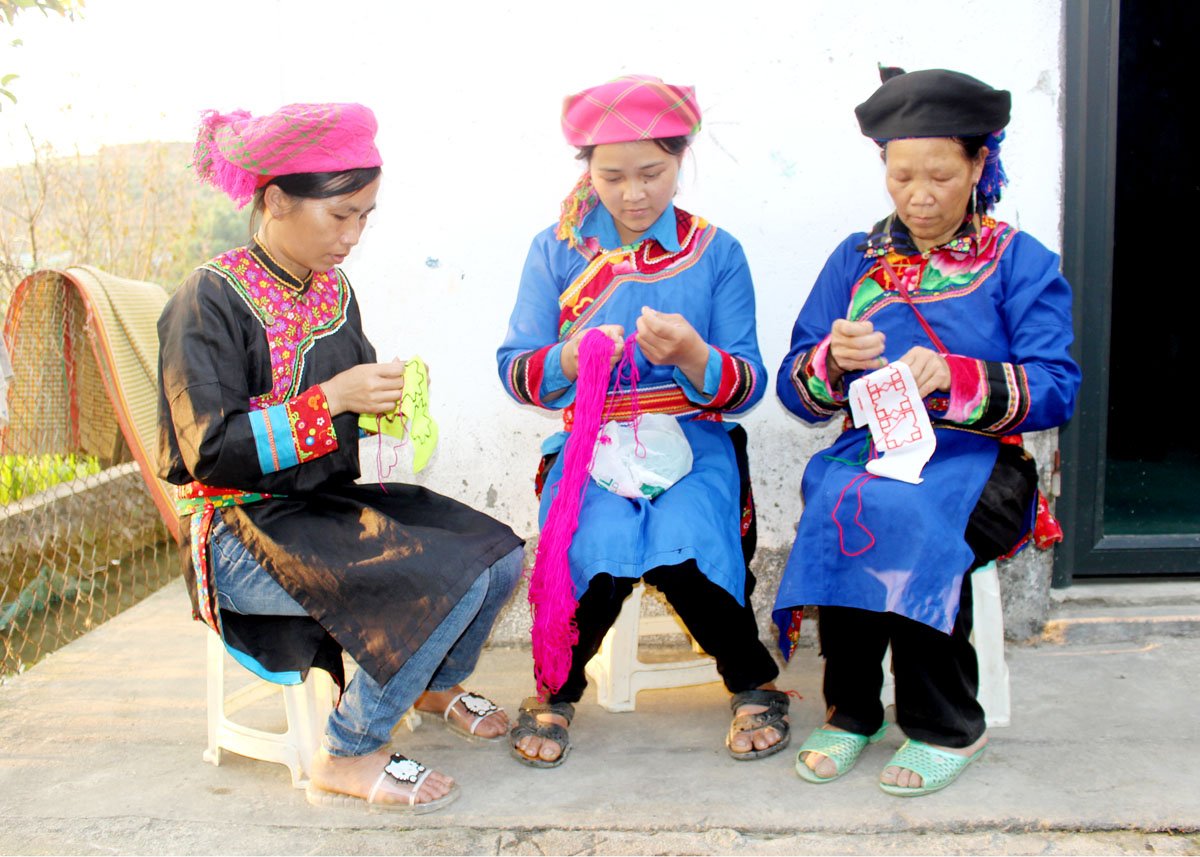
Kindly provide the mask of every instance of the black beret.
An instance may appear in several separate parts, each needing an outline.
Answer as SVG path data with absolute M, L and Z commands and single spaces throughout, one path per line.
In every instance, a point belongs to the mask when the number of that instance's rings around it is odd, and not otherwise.
M 920 137 L 965 137 L 989 134 L 1006 126 L 1010 119 L 1011 95 L 1007 90 L 998 90 L 966 74 L 942 69 L 928 69 L 905 73 L 898 68 L 880 68 L 884 83 L 864 102 L 854 109 L 864 135 L 879 141 Z

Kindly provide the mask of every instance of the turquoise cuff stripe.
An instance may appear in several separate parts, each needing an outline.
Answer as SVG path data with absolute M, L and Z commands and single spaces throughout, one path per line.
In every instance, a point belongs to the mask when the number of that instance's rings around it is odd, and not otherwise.
M 280 470 L 286 469 L 299 464 L 299 459 L 296 450 L 296 443 L 293 437 L 291 424 L 288 418 L 287 409 L 285 405 L 280 404 L 269 407 L 266 411 L 274 437 L 276 453 L 278 457 Z
M 249 414 L 250 423 L 256 446 L 261 472 L 265 475 L 276 471 L 271 453 L 267 432 L 264 410 L 252 410 Z
M 250 411 L 249 416 L 261 470 L 264 475 L 294 466 L 299 463 L 285 405 L 275 405 L 266 409 Z M 274 455 L 273 457 L 271 440 L 273 435 L 274 441 Z

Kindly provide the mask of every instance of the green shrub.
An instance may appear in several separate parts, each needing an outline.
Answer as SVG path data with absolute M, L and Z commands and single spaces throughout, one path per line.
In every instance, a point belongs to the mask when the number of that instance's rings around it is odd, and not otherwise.
M 33 456 L 9 455 L 0 455 L 0 504 L 12 503 L 24 497 L 47 489 L 57 484 L 100 473 L 99 460 L 94 456 L 77 455 L 73 454 L 45 454 Z

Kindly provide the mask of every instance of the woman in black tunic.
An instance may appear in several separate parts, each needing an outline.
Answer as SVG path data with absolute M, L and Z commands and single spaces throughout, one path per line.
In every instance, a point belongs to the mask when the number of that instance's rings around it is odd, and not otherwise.
M 341 649 L 348 651 L 360 667 L 331 716 L 312 770 L 307 799 L 316 804 L 360 803 L 418 812 L 440 808 L 459 794 L 453 779 L 389 751 L 390 732 L 409 706 L 438 713 L 448 726 L 470 738 L 502 739 L 510 726 L 503 710 L 460 686 L 473 669 L 493 622 L 521 573 L 521 541 L 508 527 L 456 501 L 411 484 L 358 485 L 358 416 L 392 411 L 403 395 L 403 363 L 380 363 L 362 328 L 359 306 L 339 265 L 360 238 L 381 183 L 373 113 L 359 104 L 290 105 L 269 116 L 207 114 L 197 143 L 195 165 L 200 175 L 243 205 L 252 198 L 262 223 L 250 245 L 229 251 L 200 266 L 171 298 L 160 319 L 160 476 L 179 487 L 179 511 L 190 518 L 191 549 L 187 575 L 196 615 L 220 633 L 234 657 L 260 674 L 286 681 L 314 665 L 329 669 L 341 685 Z

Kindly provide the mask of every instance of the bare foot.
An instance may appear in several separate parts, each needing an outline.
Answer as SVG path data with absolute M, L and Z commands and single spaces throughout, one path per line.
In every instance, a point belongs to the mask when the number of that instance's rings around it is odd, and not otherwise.
M 426 691 L 418 700 L 415 707 L 419 711 L 433 714 L 439 717 L 443 716 L 452 699 L 465 691 L 459 684 L 452 688 L 444 691 Z M 508 716 L 502 708 L 484 717 L 477 725 L 473 734 L 486 739 L 493 739 L 506 734 L 510 727 Z M 455 721 L 464 729 L 469 731 L 477 716 L 467 706 L 464 700 L 460 699 L 451 710 L 450 718 Z
M 833 760 L 824 754 L 812 751 L 806 751 L 800 754 L 800 760 L 819 777 L 826 779 L 834 777 L 839 774 L 837 767 Z M 826 731 L 833 732 L 843 732 L 847 731 L 834 726 L 827 722 L 821 728 Z
M 923 784 L 923 778 L 915 772 L 907 769 L 889 765 L 883 771 L 880 778 L 880 782 L 902 788 L 920 788 Z M 966 748 L 955 748 L 936 745 L 929 745 L 940 750 L 962 756 L 970 756 L 982 748 L 989 741 L 986 733 L 975 742 Z
M 780 742 L 783 737 L 779 731 L 772 726 L 750 731 L 741 731 L 731 734 L 729 738 L 729 748 L 736 753 L 746 753 L 752 750 L 760 751 L 768 748 Z M 767 706 L 752 704 L 746 704 L 738 707 L 734 713 L 734 717 L 761 713 L 767 710 Z M 773 682 L 762 685 L 757 689 L 764 690 L 779 690 Z M 784 720 L 790 723 L 790 718 L 785 715 Z
M 513 746 L 527 758 L 551 762 L 557 760 L 562 754 L 562 747 L 555 741 L 535 735 L 529 735 L 522 738 Z M 539 724 L 557 724 L 565 729 L 570 725 L 567 719 L 559 715 L 551 713 L 538 713 L 535 718 Z
M 332 756 L 322 746 L 314 756 L 310 779 L 313 785 L 322 790 L 367 799 L 390 760 L 391 751 L 387 746 L 367 755 L 346 757 Z M 435 771 L 431 771 L 418 788 L 414 803 L 419 804 L 435 801 L 449 794 L 454 784 L 453 778 Z M 406 783 L 397 782 L 391 777 L 385 776 L 371 801 L 375 804 L 409 804 L 413 787 Z

